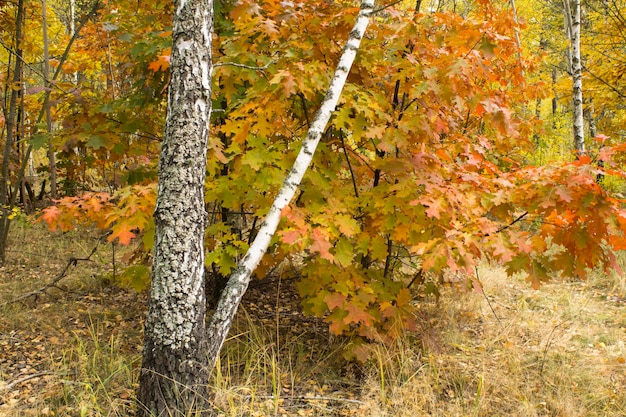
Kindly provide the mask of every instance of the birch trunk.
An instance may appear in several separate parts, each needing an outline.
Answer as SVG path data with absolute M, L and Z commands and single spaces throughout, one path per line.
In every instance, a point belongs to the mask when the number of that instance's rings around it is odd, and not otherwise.
M 221 296 L 216 309 L 211 318 L 208 327 L 208 366 L 213 368 L 242 298 L 248 286 L 252 272 L 256 269 L 267 249 L 280 221 L 282 209 L 289 204 L 311 162 L 319 141 L 336 106 L 349 72 L 353 63 L 374 7 L 374 0 L 363 0 L 354 26 L 347 41 L 322 105 L 315 116 L 295 162 L 266 217 L 253 243 L 232 274 Z
M 51 135 L 52 131 L 51 108 L 50 100 L 45 100 L 43 105 L 45 113 L 46 125 L 48 136 L 47 145 L 48 143 L 48 151 L 50 178 L 50 196 L 53 200 L 57 198 L 57 182 L 56 169 L 55 152 L 52 143 Z M 42 18 L 43 40 L 43 69 L 44 85 L 47 91 L 49 91 L 51 87 L 49 76 L 49 47 L 47 21 L 47 7 L 46 0 L 42 0 Z
M 581 29 L 581 0 L 564 0 L 565 15 L 571 44 L 571 55 L 570 60 L 573 83 L 573 117 L 574 147 L 577 157 L 585 153 L 583 102 L 582 69 L 580 37 Z
M 208 415 L 208 385 L 207 346 L 205 319 L 206 305 L 204 287 L 204 239 L 206 216 L 204 205 L 204 187 L 209 120 L 211 111 L 211 44 L 213 21 L 213 0 L 176 0 L 173 21 L 173 44 L 171 58 L 171 73 L 166 124 L 159 165 L 159 189 L 154 217 L 156 227 L 151 291 L 144 338 L 143 359 L 138 392 L 139 414 L 143 416 L 171 416 Z

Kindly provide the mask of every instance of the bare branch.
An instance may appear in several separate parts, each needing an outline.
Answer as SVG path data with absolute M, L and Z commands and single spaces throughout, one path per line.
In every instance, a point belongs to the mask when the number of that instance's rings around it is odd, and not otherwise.
M 76 267 L 79 261 L 90 261 L 92 256 L 95 254 L 100 245 L 110 234 L 110 232 L 100 237 L 88 256 L 82 258 L 70 257 L 62 271 L 57 276 L 40 288 L 21 295 L 0 305 L 3 306 L 21 301 L 31 297 L 36 297 L 47 292 L 51 288 L 61 289 L 57 284 L 64 278 L 65 278 L 71 267 Z

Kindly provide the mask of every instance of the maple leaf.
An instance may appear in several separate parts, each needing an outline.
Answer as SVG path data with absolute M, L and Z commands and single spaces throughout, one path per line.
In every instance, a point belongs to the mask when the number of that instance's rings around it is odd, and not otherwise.
M 354 303 L 348 303 L 345 306 L 345 310 L 347 313 L 346 317 L 343 320 L 345 324 L 356 323 L 363 323 L 368 325 L 372 323 L 373 318 L 371 314 Z
M 284 230 L 279 233 L 283 242 L 288 244 L 291 245 L 298 241 L 298 240 L 302 238 L 301 233 L 297 230 Z
M 398 307 L 401 307 L 405 305 L 409 304 L 412 298 L 410 292 L 407 288 L 402 288 L 398 293 L 397 297 L 396 298 L 396 302 Z
M 148 66 L 149 69 L 155 72 L 164 71 L 168 69 L 170 65 L 171 48 L 167 48 L 169 49 L 163 51 L 163 54 L 158 57 L 156 61 L 151 62 Z
M 108 241 L 111 242 L 117 238 L 120 244 L 125 245 L 129 245 L 131 240 L 137 236 L 133 232 L 136 228 L 134 225 L 130 225 L 126 223 L 120 223 L 113 226 L 112 229 L 113 233 L 108 237 Z
M 426 213 L 429 217 L 433 217 L 439 219 L 441 218 L 441 213 L 445 208 L 446 203 L 444 199 L 442 198 L 438 198 L 427 203 L 428 207 L 425 211 Z
M 332 247 L 331 243 L 328 242 L 328 237 L 321 228 L 317 228 L 313 230 L 312 236 L 313 243 L 309 249 L 313 252 L 318 252 L 322 258 L 332 261 L 334 260 L 334 255 L 329 252 Z
M 380 304 L 379 308 L 384 318 L 390 318 L 395 316 L 397 312 L 397 307 L 390 302 L 389 301 L 385 301 Z
M 483 36 L 482 40 L 479 46 L 479 50 L 489 59 L 491 59 L 495 57 L 495 52 L 494 52 L 497 47 L 497 44 L 492 42 L 491 40 L 484 36 Z
M 286 70 L 281 70 L 270 80 L 270 84 L 274 84 L 281 83 L 283 87 L 285 96 L 288 97 L 296 93 L 296 83 L 295 79 L 293 75 L 290 71 Z
M 342 237 L 338 241 L 334 249 L 334 260 L 343 267 L 347 267 L 351 264 L 353 257 L 353 251 L 352 244 L 346 239 Z
M 324 297 L 324 301 L 330 310 L 332 310 L 336 308 L 341 308 L 344 304 L 345 301 L 347 297 L 345 295 L 338 293 L 330 293 Z
M 56 222 L 59 217 L 63 212 L 56 206 L 49 206 L 43 210 L 43 214 L 41 218 L 46 222 L 48 226 L 52 231 L 56 230 Z
M 562 201 L 564 201 L 568 203 L 572 201 L 573 199 L 572 195 L 571 194 L 566 188 L 562 187 L 555 187 L 555 192 L 559 197 Z

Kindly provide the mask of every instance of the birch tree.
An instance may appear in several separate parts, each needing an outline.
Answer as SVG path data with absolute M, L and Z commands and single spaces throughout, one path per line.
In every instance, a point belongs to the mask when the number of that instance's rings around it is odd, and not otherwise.
M 577 155 L 581 155 L 585 153 L 583 102 L 582 69 L 580 38 L 581 28 L 581 4 L 580 0 L 563 0 L 566 27 L 566 31 L 570 40 L 571 51 L 569 61 L 573 84 L 573 96 L 572 100 L 573 106 L 573 115 L 574 147 Z
M 337 103 L 373 11 L 374 0 L 363 0 L 353 29 L 350 34 L 323 102 L 316 114 L 297 158 L 249 250 L 231 276 L 206 329 L 205 324 L 206 299 L 203 286 L 204 269 L 203 240 L 206 218 L 204 206 L 204 183 L 209 119 L 211 111 L 211 42 L 213 18 L 213 4 L 211 0 L 177 0 L 175 4 L 168 111 L 159 167 L 159 189 L 155 214 L 156 227 L 153 272 L 149 312 L 146 320 L 143 359 L 138 397 L 142 415 L 188 415 L 192 413 L 209 414 L 207 383 L 238 307 L 250 281 L 251 275 L 263 257 L 278 226 L 283 208 L 289 204 L 311 162 L 317 146 Z
M 145 325 L 143 359 L 138 396 L 141 415 L 189 415 L 188 411 L 208 409 L 207 385 L 209 373 L 206 354 L 207 339 L 205 330 L 204 255 L 203 245 L 206 217 L 204 206 L 204 186 L 208 132 L 211 109 L 211 47 L 213 16 L 213 0 L 176 0 L 173 20 L 171 70 L 166 123 L 159 164 L 159 189 L 154 217 L 156 226 L 152 280 L 149 309 Z

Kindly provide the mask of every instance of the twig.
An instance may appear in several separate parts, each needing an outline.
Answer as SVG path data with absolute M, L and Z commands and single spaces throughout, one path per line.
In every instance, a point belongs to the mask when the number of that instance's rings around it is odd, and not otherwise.
M 526 216 L 530 214 L 528 211 L 526 211 L 515 219 L 510 223 L 506 225 L 499 228 L 494 234 L 500 233 L 508 229 L 517 223 L 523 220 Z M 488 233 L 483 236 L 487 237 L 491 235 Z
M 357 198 L 359 198 L 359 193 L 351 163 L 349 158 L 345 144 L 344 137 L 342 129 L 339 129 L 339 132 L 341 143 L 347 163 L 351 177 L 354 190 L 356 199 Z
M 252 66 L 238 63 L 230 62 L 225 62 L 217 63 L 213 64 L 213 67 L 230 66 L 258 71 L 263 71 L 267 69 L 272 64 L 276 62 L 275 60 L 270 60 L 266 65 L 262 66 Z
M 307 401 L 328 401 L 350 403 L 357 404 L 361 405 L 366 404 L 362 401 L 353 399 L 341 398 L 337 397 L 317 396 L 285 396 L 285 398 L 289 398 L 290 400 Z M 265 395 L 263 396 L 254 396 L 254 398 L 261 399 L 273 399 L 276 397 L 272 395 Z M 249 394 L 243 397 L 246 398 L 253 398 Z
M 402 0 L 397 0 L 382 6 L 376 9 L 374 9 L 372 13 L 377 13 L 395 5 L 402 2 Z
M 37 378 L 48 375 L 55 375 L 55 372 L 45 371 L 37 373 L 34 374 L 30 374 L 14 380 L 4 386 L 0 386 L 0 392 L 10 390 L 16 386 L 21 384 L 29 380 Z
M 492 312 L 496 318 L 499 324 L 502 325 L 502 323 L 499 317 L 495 311 L 489 299 L 484 290 L 484 288 L 481 284 L 481 291 L 489 306 Z M 476 266 L 475 269 L 476 279 L 479 280 L 478 269 Z
M 110 235 L 110 232 L 100 237 L 95 245 L 87 257 L 80 258 L 72 257 L 69 258 L 65 266 L 57 276 L 40 288 L 21 295 L 14 299 L 0 305 L 3 306 L 17 302 L 31 297 L 35 297 L 41 294 L 47 293 L 47 289 L 53 288 L 62 289 L 57 284 L 66 276 L 71 266 L 72 267 L 76 267 L 79 261 L 89 261 L 105 238 Z

